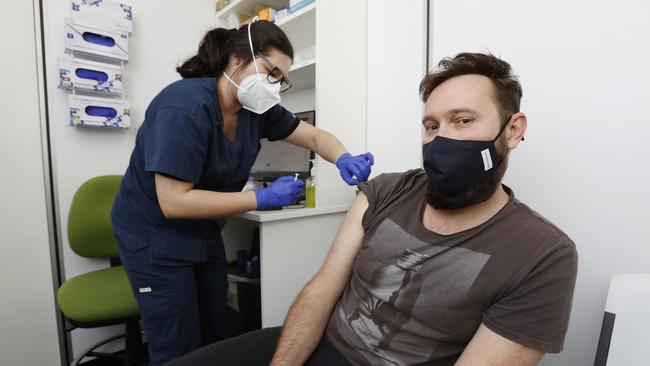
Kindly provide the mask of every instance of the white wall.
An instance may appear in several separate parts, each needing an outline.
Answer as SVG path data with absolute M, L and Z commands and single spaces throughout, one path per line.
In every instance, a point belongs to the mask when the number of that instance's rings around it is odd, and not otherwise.
M 338 137 L 350 152 L 354 155 L 366 152 L 366 71 L 367 49 L 367 6 L 372 1 L 318 0 L 316 14 L 316 122 L 318 127 L 328 131 Z M 351 202 L 355 198 L 356 187 L 351 187 L 343 182 L 335 165 L 317 156 L 316 168 L 317 172 L 316 207 L 335 206 Z
M 367 148 L 375 157 L 375 165 L 372 173 L 373 177 L 384 172 L 396 172 L 420 167 L 422 158 L 421 138 L 422 134 L 422 105 L 418 92 L 419 83 L 425 74 L 426 66 L 426 0 L 398 2 L 388 0 L 374 0 L 368 2 L 367 100 Z
M 2 250 L 0 256 L 0 325 L 0 352 L 2 365 L 54 365 L 60 362 L 49 240 L 43 154 L 41 135 L 42 127 L 42 90 L 38 90 L 42 82 L 38 70 L 40 55 L 37 51 L 37 44 L 40 40 L 38 25 L 38 8 L 34 8 L 32 1 L 16 1 L 3 4 L 3 11 L 6 15 L 0 23 L 0 47 L 3 51 L 1 69 L 5 71 L 3 75 L 3 87 L 0 93 L 0 108 L 3 112 L 3 126 L 0 139 L 0 241 Z
M 433 61 L 464 51 L 490 51 L 510 62 L 521 78 L 524 94 L 522 109 L 528 115 L 529 123 L 526 139 L 513 154 L 505 182 L 513 187 L 517 196 L 561 227 L 576 242 L 579 254 L 579 269 L 571 321 L 564 352 L 557 356 L 547 356 L 542 365 L 593 365 L 608 283 L 613 275 L 625 272 L 650 272 L 650 227 L 647 223 L 650 198 L 647 188 L 650 177 L 650 119 L 647 106 L 650 99 L 650 71 L 647 64 L 650 58 L 649 23 L 650 3 L 640 0 L 612 1 L 506 1 L 432 0 L 432 34 Z
M 109 265 L 106 261 L 92 260 L 79 257 L 69 249 L 66 229 L 67 215 L 74 192 L 86 180 L 97 175 L 112 174 L 124 174 L 134 143 L 136 129 L 126 130 L 107 130 L 68 126 L 67 98 L 68 92 L 58 89 L 58 59 L 64 52 L 64 20 L 68 13 L 69 0 L 44 1 L 44 21 L 50 119 L 55 173 L 59 223 L 66 278 Z M 214 20 L 215 0 L 192 1 L 191 3 L 171 0 L 124 1 L 133 5 L 133 34 L 129 41 L 130 60 L 125 69 L 124 83 L 127 97 L 131 106 L 132 125 L 138 126 L 142 121 L 146 107 L 153 97 L 166 85 L 178 78 L 174 66 L 196 52 L 200 40 L 205 32 L 212 27 Z M 73 354 L 77 354 L 87 346 L 117 330 L 79 330 L 72 331 Z

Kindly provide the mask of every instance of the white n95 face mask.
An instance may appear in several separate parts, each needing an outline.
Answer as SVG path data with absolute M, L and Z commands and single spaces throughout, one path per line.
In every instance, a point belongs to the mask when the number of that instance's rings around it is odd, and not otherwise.
M 281 101 L 280 92 L 281 87 L 280 83 L 271 84 L 268 79 L 268 75 L 264 74 L 260 74 L 255 57 L 252 43 L 251 30 L 252 22 L 248 24 L 248 34 L 251 51 L 253 58 L 253 62 L 256 70 L 256 74 L 249 75 L 242 80 L 239 86 L 224 72 L 224 76 L 238 89 L 237 97 L 242 107 L 256 114 L 262 114 Z

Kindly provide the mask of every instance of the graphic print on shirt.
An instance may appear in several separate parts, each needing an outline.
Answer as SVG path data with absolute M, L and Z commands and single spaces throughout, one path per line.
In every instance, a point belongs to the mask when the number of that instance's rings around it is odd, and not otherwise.
M 383 354 L 385 358 L 391 359 L 385 352 L 390 346 L 392 340 L 409 318 L 412 309 L 420 293 L 423 279 L 418 273 L 422 263 L 430 257 L 404 248 L 403 253 L 397 259 L 396 263 L 383 266 L 375 270 L 368 285 L 370 291 L 375 297 L 368 296 L 363 298 L 358 308 L 351 314 L 347 318 L 349 325 L 359 334 L 363 334 L 367 336 L 364 341 L 368 347 L 376 353 Z M 405 312 L 397 312 L 396 307 L 407 311 Z
M 436 339 L 439 332 L 447 330 L 428 323 L 441 309 L 460 305 L 490 256 L 461 247 L 445 247 L 432 245 L 415 237 L 387 217 L 359 252 L 356 259 L 350 284 L 335 311 L 335 316 L 339 332 L 348 345 L 353 346 L 369 364 L 404 365 L 421 363 L 428 360 L 435 346 L 425 347 L 413 347 L 415 338 Z

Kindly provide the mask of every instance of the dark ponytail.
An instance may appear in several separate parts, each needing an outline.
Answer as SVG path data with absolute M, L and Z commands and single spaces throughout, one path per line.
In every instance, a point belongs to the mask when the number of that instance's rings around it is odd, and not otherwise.
M 199 45 L 198 53 L 187 60 L 175 70 L 184 78 L 205 77 L 214 77 L 219 75 L 226 69 L 230 55 L 235 55 L 242 59 L 245 66 L 253 60 L 250 49 L 248 35 L 248 24 L 236 29 L 216 28 L 207 32 Z M 267 55 L 271 49 L 276 49 L 286 55 L 293 61 L 294 53 L 293 48 L 285 33 L 276 25 L 267 21 L 256 21 L 251 26 L 251 33 L 254 51 Z

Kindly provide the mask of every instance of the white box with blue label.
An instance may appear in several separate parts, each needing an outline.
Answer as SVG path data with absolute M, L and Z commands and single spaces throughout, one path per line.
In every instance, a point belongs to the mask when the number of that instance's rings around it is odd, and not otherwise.
M 82 53 L 101 58 L 108 58 L 109 60 L 128 62 L 128 33 L 124 31 L 117 32 L 113 31 L 76 23 L 73 19 L 67 19 L 65 23 L 66 49 L 66 53 Z
M 121 66 L 73 58 L 68 56 L 65 56 L 60 59 L 59 66 L 59 88 L 68 89 L 78 89 L 111 94 L 119 94 L 123 93 L 122 82 L 123 75 Z
M 97 26 L 103 29 L 118 31 L 132 32 L 132 8 L 130 5 L 121 3 L 116 1 L 96 0 L 71 0 L 70 5 L 70 17 L 78 24 L 82 24 L 92 26 Z
M 71 94 L 69 97 L 69 106 L 70 124 L 76 126 L 90 126 L 120 128 L 130 128 L 130 108 L 127 100 L 103 98 Z

